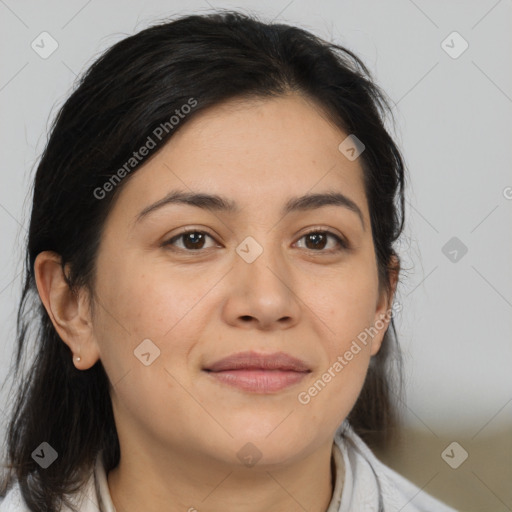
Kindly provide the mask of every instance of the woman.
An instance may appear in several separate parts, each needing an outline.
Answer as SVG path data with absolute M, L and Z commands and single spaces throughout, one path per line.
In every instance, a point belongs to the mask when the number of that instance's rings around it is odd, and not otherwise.
M 9 475 L 4 479 L 1 511 L 119 511 L 396 511 L 453 511 L 381 463 L 369 449 L 391 442 L 396 424 L 396 394 L 388 374 L 400 356 L 391 336 L 393 302 L 401 265 L 393 246 L 403 228 L 404 168 L 400 152 L 382 123 L 388 104 L 361 61 L 346 49 L 325 42 L 300 28 L 267 24 L 238 13 L 230 12 L 206 16 L 190 16 L 153 26 L 116 44 L 93 64 L 58 114 L 36 174 L 27 252 L 25 284 L 18 317 L 18 347 L 15 371 L 20 380 L 8 432 Z M 27 348 L 30 311 L 38 311 L 35 358 L 28 373 L 22 376 L 20 363 Z

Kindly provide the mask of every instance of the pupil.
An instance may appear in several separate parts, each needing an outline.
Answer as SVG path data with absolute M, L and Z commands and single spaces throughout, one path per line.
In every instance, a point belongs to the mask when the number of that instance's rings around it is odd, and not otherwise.
M 320 247 L 319 246 L 318 242 L 320 238 L 321 239 L 323 240 L 320 240 L 325 242 L 325 235 L 321 234 L 311 234 L 307 236 L 309 240 L 313 239 L 317 241 L 314 242 L 314 247 L 316 248 Z M 320 246 L 321 244 L 323 248 L 323 246 L 321 243 Z
M 193 232 L 195 233 L 189 233 L 185 236 L 185 240 L 188 241 L 194 238 L 198 238 L 199 240 L 200 241 L 203 236 L 201 233 Z M 194 245 L 197 244 L 198 240 L 196 239 L 197 240 L 192 240 L 192 247 L 190 248 L 198 248 Z M 187 246 L 191 244 L 184 244 Z

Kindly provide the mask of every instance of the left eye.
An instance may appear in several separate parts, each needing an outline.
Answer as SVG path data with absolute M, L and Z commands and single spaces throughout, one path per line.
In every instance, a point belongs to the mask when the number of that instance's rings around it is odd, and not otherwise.
M 317 248 L 323 249 L 327 243 L 328 238 L 334 239 L 337 243 L 339 247 L 329 250 L 331 251 L 319 251 L 322 252 L 329 252 L 349 248 L 345 241 L 335 234 L 328 231 L 312 231 L 302 236 L 300 240 L 304 238 L 309 241 L 312 241 L 313 246 L 315 251 Z M 311 246 L 306 248 L 311 249 Z
M 306 248 L 318 252 L 329 252 L 349 248 L 346 242 L 338 236 L 331 232 L 318 230 L 304 234 L 299 240 L 306 239 Z M 197 251 L 204 248 L 205 237 L 211 238 L 213 240 L 212 236 L 205 232 L 196 230 L 188 230 L 190 231 L 183 232 L 175 236 L 162 244 L 165 246 L 176 246 L 176 242 L 181 239 L 184 240 L 184 246 L 177 248 L 188 251 Z M 326 251 L 322 251 L 325 247 L 329 238 L 334 239 L 338 243 L 338 248 L 331 249 Z

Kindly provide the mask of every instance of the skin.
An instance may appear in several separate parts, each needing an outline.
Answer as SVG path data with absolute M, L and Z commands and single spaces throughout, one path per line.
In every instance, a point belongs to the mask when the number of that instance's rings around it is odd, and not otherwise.
M 64 281 L 57 254 L 45 251 L 37 256 L 35 267 L 38 292 L 61 338 L 82 361 L 74 361 L 77 369 L 86 371 L 100 359 L 113 385 L 111 395 L 121 450 L 120 464 L 107 475 L 110 492 L 117 512 L 212 511 L 236 510 L 242 512 L 325 511 L 332 497 L 330 458 L 335 431 L 351 410 L 361 390 L 371 357 L 379 351 L 388 323 L 397 275 L 392 276 L 390 291 L 380 290 L 360 158 L 350 162 L 337 148 L 347 135 L 328 121 L 314 104 L 297 94 L 271 99 L 228 102 L 203 112 L 180 128 L 166 145 L 128 179 L 108 217 L 98 253 L 94 310 L 89 310 L 85 289 L 74 297 Z M 299 384 L 271 394 L 253 394 L 218 382 L 201 369 L 207 364 L 237 352 L 252 349 L 266 354 L 282 350 L 307 362 L 312 370 Z M 239 203 L 238 215 L 186 205 L 170 204 L 152 212 L 136 223 L 137 214 L 173 190 L 216 193 Z M 298 402 L 298 393 L 308 390 L 364 330 L 384 318 L 383 326 L 371 340 L 307 405 Z M 360 207 L 366 229 L 355 212 L 338 205 L 281 215 L 281 209 L 288 198 L 309 193 L 341 191 Z M 159 348 L 161 354 L 147 367 L 133 354 L 136 347 L 147 337 Z M 249 235 L 264 249 L 252 264 L 241 258 L 234 249 Z M 257 447 L 262 456 L 252 468 L 242 464 L 236 454 L 248 441 Z M 314 226 L 316 233 L 328 231 L 347 240 L 351 250 L 340 248 L 333 236 L 318 244 L 304 234 Z M 189 227 L 208 233 L 202 242 L 189 236 L 180 237 L 170 247 L 161 245 Z

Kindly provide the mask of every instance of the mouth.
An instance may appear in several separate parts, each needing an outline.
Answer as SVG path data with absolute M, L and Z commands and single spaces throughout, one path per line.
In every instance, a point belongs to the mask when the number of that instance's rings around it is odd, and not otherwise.
M 261 370 L 251 369 L 249 370 L 229 370 L 218 372 L 208 372 L 213 378 L 220 382 L 240 389 L 246 391 L 265 394 L 279 391 L 299 383 L 309 372 L 282 371 L 278 370 Z
M 305 362 L 282 352 L 269 355 L 260 354 L 253 352 L 244 352 L 222 359 L 202 369 L 217 382 L 240 389 L 244 391 L 263 394 L 276 392 L 297 384 L 312 371 Z

